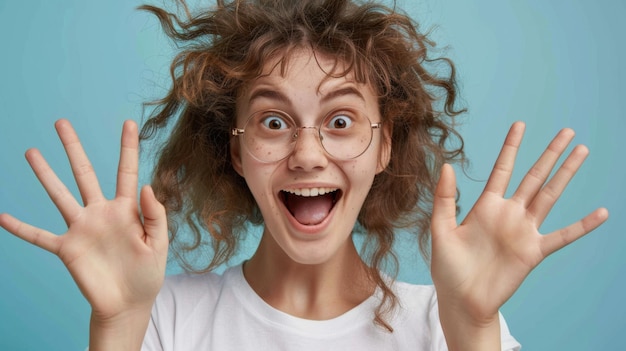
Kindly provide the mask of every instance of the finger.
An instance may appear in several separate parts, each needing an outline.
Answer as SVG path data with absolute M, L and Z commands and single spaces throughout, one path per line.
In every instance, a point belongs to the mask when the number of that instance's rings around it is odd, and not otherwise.
M 573 138 L 575 134 L 573 130 L 568 128 L 560 131 L 548 146 L 541 156 L 525 176 L 512 198 L 519 199 L 522 203 L 527 204 L 531 202 L 546 181 L 555 165 Z
M 166 212 L 162 204 L 157 200 L 151 187 L 149 186 L 144 186 L 141 191 L 140 198 L 140 203 L 144 221 L 144 229 L 148 238 L 154 245 L 167 248 L 168 243 L 167 232 L 168 230 Z
M 14 235 L 32 244 L 57 255 L 60 245 L 59 237 L 49 232 L 25 223 L 5 213 L 6 214 L 0 214 L 0 226 Z
M 91 164 L 82 146 L 78 137 L 68 120 L 58 120 L 55 125 L 58 134 L 66 151 L 76 181 L 82 198 L 83 204 L 86 205 L 91 201 L 96 201 L 104 198 L 99 186 L 98 180 Z
M 68 225 L 79 213 L 82 208 L 71 193 L 51 168 L 37 149 L 31 149 L 26 152 L 26 158 L 38 179 L 55 205 L 59 210 L 65 221 Z
M 116 196 L 127 197 L 136 201 L 138 176 L 138 136 L 137 125 L 132 121 L 126 121 L 124 124 L 122 135 L 120 155 L 120 159 L 118 167 Z
M 434 237 L 438 233 L 443 233 L 452 231 L 457 227 L 456 216 L 456 181 L 454 171 L 451 165 L 445 163 L 442 168 L 440 178 L 436 188 L 433 203 L 433 209 L 431 223 L 431 230 Z
M 586 158 L 589 152 L 587 148 L 583 145 L 577 145 L 554 175 L 535 197 L 528 208 L 529 213 L 534 216 L 537 226 L 541 225 L 550 211 Z
M 504 196 L 510 180 L 513 170 L 517 153 L 522 140 L 525 128 L 525 124 L 522 122 L 516 122 L 511 127 L 508 133 L 500 153 L 496 161 L 485 188 L 485 191 L 494 193 L 500 196 Z
M 541 247 L 545 257 L 564 247 L 592 231 L 605 222 L 608 218 L 608 211 L 604 208 L 599 208 L 585 217 L 581 220 L 566 227 L 547 235 L 542 236 Z

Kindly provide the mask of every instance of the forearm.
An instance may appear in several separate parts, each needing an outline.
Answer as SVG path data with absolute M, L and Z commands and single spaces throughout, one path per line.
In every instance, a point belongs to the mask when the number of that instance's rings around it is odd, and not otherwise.
M 124 315 L 113 318 L 101 319 L 92 312 L 90 324 L 90 330 L 89 351 L 135 351 L 140 350 L 148 325 L 150 318 L 151 308 L 144 307 L 133 311 L 128 311 Z

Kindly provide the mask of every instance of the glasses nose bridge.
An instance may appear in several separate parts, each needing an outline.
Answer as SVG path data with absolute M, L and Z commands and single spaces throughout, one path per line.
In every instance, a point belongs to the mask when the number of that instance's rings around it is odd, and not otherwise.
M 315 139 L 314 141 L 318 147 L 320 147 L 325 153 L 326 150 L 323 144 L 323 137 L 320 131 L 320 126 L 299 126 L 295 128 L 293 136 L 293 144 L 290 155 L 292 154 L 300 147 L 302 147 L 301 135 L 301 131 L 310 130 L 313 135 L 312 135 Z
M 295 131 L 293 137 L 294 138 L 296 142 L 300 139 L 300 134 L 301 130 L 314 130 L 320 142 L 322 141 L 322 136 L 320 132 L 320 127 L 318 126 L 298 126 L 300 127 L 295 127 Z

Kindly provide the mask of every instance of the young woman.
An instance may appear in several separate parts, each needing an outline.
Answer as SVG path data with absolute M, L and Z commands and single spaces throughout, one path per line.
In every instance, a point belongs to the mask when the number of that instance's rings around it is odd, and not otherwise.
M 523 122 L 513 124 L 484 191 L 463 222 L 456 224 L 456 180 L 450 163 L 464 160 L 462 141 L 454 127 L 456 91 L 454 65 L 447 59 L 429 57 L 432 44 L 410 18 L 384 6 L 343 1 L 219 1 L 212 9 L 192 14 L 182 1 L 186 19 L 151 6 L 142 7 L 158 16 L 168 34 L 183 48 L 172 64 L 173 85 L 142 129 L 143 139 L 164 133 L 152 187 L 145 185 L 136 204 L 138 131 L 133 121 L 124 124 L 116 198 L 105 199 L 76 134 L 66 120 L 55 125 L 66 150 L 83 199 L 81 207 L 35 149 L 27 152 L 28 161 L 68 224 L 68 232 L 61 237 L 1 214 L 0 225 L 11 233 L 60 256 L 92 307 L 90 349 L 200 350 L 247 349 L 314 350 L 324 349 L 479 350 L 520 349 L 498 311 L 528 275 L 546 256 L 596 228 L 609 216 L 605 209 L 596 210 L 578 222 L 544 236 L 537 230 L 587 154 L 585 146 L 576 146 L 551 179 L 549 175 L 575 134 L 566 128 L 557 135 L 511 197 L 504 198 L 524 129 Z M 422 251 L 430 258 L 434 286 L 416 286 L 395 281 L 392 247 L 396 228 L 410 229 L 419 237 Z M 255 255 L 219 276 L 210 271 L 231 258 L 250 223 L 263 226 L 263 235 Z M 164 278 L 168 245 L 183 266 L 202 273 Z M 366 235 L 364 250 L 355 246 L 352 235 Z M 191 238 L 176 230 L 184 223 L 191 229 Z M 438 73 L 442 63 L 448 75 Z M 207 247 L 210 259 L 202 259 Z

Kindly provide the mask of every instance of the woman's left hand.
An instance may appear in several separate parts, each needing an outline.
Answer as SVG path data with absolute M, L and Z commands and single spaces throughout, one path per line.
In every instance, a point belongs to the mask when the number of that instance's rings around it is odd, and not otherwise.
M 432 276 L 440 302 L 446 304 L 446 311 L 466 321 L 488 324 L 498 317 L 498 310 L 515 292 L 529 273 L 546 257 L 595 229 L 608 218 L 608 211 L 603 208 L 597 209 L 580 220 L 544 236 L 538 230 L 555 203 L 579 168 L 588 154 L 588 149 L 582 145 L 576 146 L 551 178 L 549 177 L 556 163 L 574 136 L 572 129 L 564 129 L 556 136 L 535 164 L 526 175 L 513 195 L 509 198 L 504 197 L 513 171 L 516 155 L 522 139 L 525 127 L 523 123 L 517 121 L 511 128 L 483 192 L 463 222 L 457 226 L 456 215 L 456 183 L 453 169 L 449 164 L 443 167 L 435 195 L 431 227 L 432 237 Z

